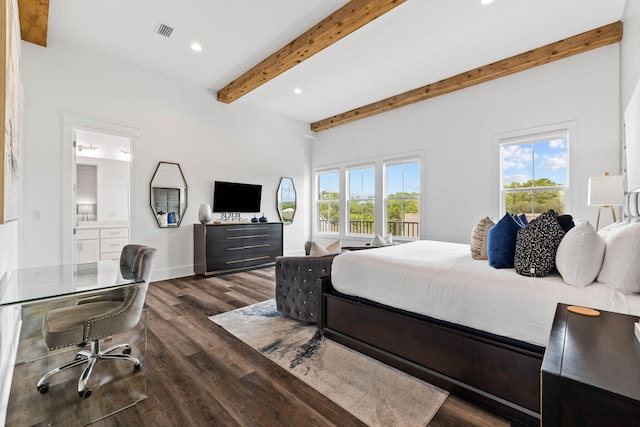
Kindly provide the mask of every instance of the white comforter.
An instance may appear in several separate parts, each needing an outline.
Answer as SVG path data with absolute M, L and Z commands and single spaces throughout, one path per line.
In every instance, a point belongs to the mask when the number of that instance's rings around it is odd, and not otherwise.
M 640 295 L 626 295 L 596 282 L 582 289 L 566 284 L 557 273 L 543 278 L 530 278 L 517 274 L 514 269 L 494 269 L 485 261 L 473 260 L 468 245 L 435 241 L 416 241 L 411 243 L 346 253 L 335 258 L 332 267 L 332 282 L 335 289 L 342 293 L 363 298 L 394 307 L 537 345 L 546 347 L 557 303 L 580 305 L 610 311 L 640 315 Z

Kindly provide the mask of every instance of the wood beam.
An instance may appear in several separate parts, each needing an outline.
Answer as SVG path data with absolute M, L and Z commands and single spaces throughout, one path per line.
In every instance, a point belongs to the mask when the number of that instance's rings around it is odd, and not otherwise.
M 19 15 L 21 34 L 21 39 L 41 46 L 46 47 L 47 43 L 48 23 L 49 0 L 18 0 Z
M 622 37 L 622 23 L 619 21 L 614 23 L 562 40 L 462 73 L 446 79 L 381 100 L 343 113 L 312 123 L 311 130 L 316 131 L 321 131 L 398 108 L 439 96 L 482 83 L 542 65 L 620 41 Z
M 298 37 L 274 53 L 218 91 L 217 96 L 218 101 L 230 103 L 319 52 L 406 1 L 407 0 L 352 0 Z

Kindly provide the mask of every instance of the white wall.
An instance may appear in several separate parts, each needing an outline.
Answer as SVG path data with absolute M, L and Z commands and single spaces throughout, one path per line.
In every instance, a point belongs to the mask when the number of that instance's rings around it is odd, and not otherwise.
M 126 161 L 88 157 L 77 157 L 77 164 L 92 165 L 97 166 L 96 175 L 96 182 L 97 196 L 96 200 L 97 218 L 98 221 L 128 221 L 130 216 L 129 207 L 129 200 L 130 170 L 131 166 L 130 162 Z
M 131 219 L 132 241 L 158 247 L 152 280 L 193 274 L 193 223 L 198 222 L 198 208 L 201 203 L 211 203 L 214 179 L 263 184 L 262 210 L 271 221 L 278 220 L 275 195 L 281 175 L 292 177 L 300 190 L 308 180 L 309 142 L 302 136 L 309 130 L 306 124 L 238 102 L 230 105 L 217 102 L 213 92 L 184 83 L 69 45 L 50 40 L 47 49 L 28 43 L 22 43 L 23 80 L 25 92 L 22 217 L 19 234 L 20 267 L 61 263 L 62 243 L 62 202 L 63 158 L 69 147 L 62 139 L 62 113 L 70 113 L 140 129 L 132 150 L 132 214 Z M 159 160 L 180 163 L 188 185 L 188 205 L 182 225 L 176 229 L 159 229 L 150 208 L 149 183 Z M 306 204 L 302 202 L 294 224 L 285 226 L 285 253 L 301 251 L 309 235 L 308 221 L 300 220 L 308 216 Z
M 620 172 L 619 93 L 619 44 L 615 44 L 483 84 L 318 133 L 312 149 L 312 163 L 314 168 L 332 164 L 414 151 L 423 151 L 422 223 L 421 238 L 468 243 L 472 227 L 484 216 L 499 216 L 498 184 L 499 153 L 495 138 L 498 134 L 571 121 L 577 121 L 578 135 L 573 140 L 570 147 L 577 159 L 570 166 L 576 174 L 576 182 L 570 183 L 576 201 L 569 211 L 574 217 L 595 220 L 597 209 L 587 206 L 587 185 L 589 175 L 601 175 L 603 171 Z
M 622 112 L 627 105 L 635 87 L 640 78 L 640 2 L 636 1 L 626 0 L 623 16 L 623 38 L 621 44 L 621 98 Z

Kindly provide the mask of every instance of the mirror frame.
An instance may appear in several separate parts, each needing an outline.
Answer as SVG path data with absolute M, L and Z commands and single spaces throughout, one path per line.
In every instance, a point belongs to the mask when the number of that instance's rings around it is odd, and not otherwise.
M 160 228 L 175 228 L 179 227 L 184 217 L 188 204 L 188 186 L 180 165 L 180 163 L 160 161 L 158 164 L 150 182 L 150 190 L 149 194 L 150 198 L 150 206 L 154 217 L 157 223 Z M 175 225 L 163 225 L 160 220 L 160 219 L 156 213 L 154 205 L 154 189 L 172 190 L 171 189 L 179 190 L 179 217 Z M 183 187 L 180 188 L 163 186 L 158 187 L 154 187 L 154 182 L 159 171 L 162 166 L 176 166 L 179 173 L 179 176 L 174 177 L 178 180 L 182 180 Z M 184 196 L 184 206 L 182 206 L 183 202 L 183 194 Z
M 282 177 L 278 186 L 276 202 L 276 206 L 280 219 L 283 224 L 291 224 L 294 220 L 297 209 L 297 192 L 292 178 L 288 177 Z M 293 193 L 294 199 L 293 201 L 294 205 L 293 212 L 291 216 L 290 220 L 285 219 L 283 215 L 282 202 L 282 195 L 283 185 L 286 181 L 290 182 Z

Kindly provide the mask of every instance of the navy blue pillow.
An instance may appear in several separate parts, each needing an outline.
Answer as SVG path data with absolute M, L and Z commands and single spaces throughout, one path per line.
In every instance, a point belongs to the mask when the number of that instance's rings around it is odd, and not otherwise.
M 509 213 L 508 213 L 490 229 L 488 234 L 487 249 L 488 263 L 495 268 L 514 268 L 514 261 L 517 232 L 524 227 L 519 225 Z

